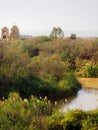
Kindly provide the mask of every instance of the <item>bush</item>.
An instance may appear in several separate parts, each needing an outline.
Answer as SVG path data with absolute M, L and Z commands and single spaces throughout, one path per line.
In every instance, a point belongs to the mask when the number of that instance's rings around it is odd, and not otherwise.
M 77 80 L 75 76 L 71 73 L 67 73 L 65 77 L 65 79 L 59 81 L 59 88 L 60 90 L 58 91 L 62 91 L 61 95 L 60 96 L 62 95 L 63 98 L 67 97 L 71 95 L 73 95 L 77 93 L 80 88 L 81 90 L 81 85 L 80 84 Z
M 47 98 L 41 99 L 43 98 L 37 99 L 36 97 L 32 96 L 31 96 L 30 100 L 26 99 L 22 100 L 19 95 L 18 93 L 10 93 L 8 99 L 1 101 L 0 102 L 0 130 L 31 130 L 44 130 L 47 126 L 47 117 L 52 114 L 54 108 L 50 101 L 47 100 Z
M 84 119 L 86 114 L 80 110 L 73 110 L 75 111 L 71 111 L 67 113 L 65 117 L 62 121 L 62 123 L 64 130 L 75 130 L 73 129 L 77 130 L 81 130 L 82 125 L 81 121 Z
M 48 126 L 48 130 L 63 130 L 63 124 L 62 126 L 61 121 L 64 117 L 64 114 L 60 113 L 55 113 L 47 120 L 49 120 L 48 123 L 49 121 Z
M 98 77 L 98 65 L 94 64 L 96 65 L 93 64 L 89 64 L 91 65 L 87 65 L 84 70 L 84 75 L 87 77 Z
M 24 75 L 20 75 L 18 74 L 14 76 L 11 81 L 12 81 L 11 84 L 12 87 L 10 87 L 10 91 L 16 91 L 20 93 L 18 94 L 20 94 L 22 98 L 29 98 L 32 94 L 38 97 L 42 96 L 43 97 L 47 96 L 47 98 L 53 101 L 62 99 L 71 95 L 76 94 L 76 93 L 81 87 L 81 86 L 74 76 L 75 75 L 69 74 L 66 75 L 66 79 L 64 80 L 60 80 L 59 82 L 55 82 L 50 80 L 50 76 L 46 78 L 49 78 L 49 80 L 45 81 L 44 79 L 42 80 L 41 78 L 33 76 L 32 74 Z
M 29 100 L 25 98 L 26 99 L 22 99 L 19 95 L 18 93 L 14 92 L 9 94 L 8 99 L 4 99 L 1 101 L 0 99 L 0 130 L 40 130 L 97 130 L 98 128 L 98 110 L 94 111 L 86 112 L 84 112 L 80 110 L 73 110 L 69 111 L 66 113 L 62 113 L 59 111 L 57 111 L 58 105 L 55 104 L 55 105 L 49 100 L 45 97 L 45 98 L 40 97 L 40 99 L 37 98 L 33 96 L 31 96 Z
M 62 113 L 54 114 L 53 115 L 49 117 L 49 121 L 48 128 L 50 130 L 57 130 L 55 129 L 60 130 L 97 130 L 98 128 L 98 110 L 89 112 L 88 114 L 88 112 L 84 112 L 80 110 L 73 110 L 69 111 L 66 113 L 62 115 Z
M 44 42 L 52 41 L 54 39 L 52 37 L 44 36 L 40 36 L 39 38 Z
M 88 111 L 87 116 L 82 122 L 82 129 L 84 130 L 88 130 L 86 129 L 91 130 L 97 130 L 98 128 L 98 111 L 93 111 L 95 112 L 89 112 Z

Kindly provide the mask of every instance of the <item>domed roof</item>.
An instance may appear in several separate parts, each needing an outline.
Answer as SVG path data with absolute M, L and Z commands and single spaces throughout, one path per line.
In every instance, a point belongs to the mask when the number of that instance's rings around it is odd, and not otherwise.
M 15 25 L 11 28 L 10 33 L 10 38 L 11 40 L 15 40 L 20 38 L 19 30 L 17 26 Z
M 14 26 L 12 26 L 11 30 L 18 30 L 18 28 L 15 24 Z
M 5 26 L 1 29 L 4 30 L 9 29 Z

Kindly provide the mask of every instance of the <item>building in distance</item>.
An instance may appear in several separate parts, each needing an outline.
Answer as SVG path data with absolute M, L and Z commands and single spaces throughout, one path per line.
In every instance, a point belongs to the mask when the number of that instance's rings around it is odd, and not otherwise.
M 20 38 L 19 30 L 17 26 L 15 24 L 10 30 L 10 40 L 16 40 Z
M 23 39 L 31 39 L 32 37 L 32 35 L 20 35 L 20 38 Z
M 10 40 L 9 39 L 9 29 L 7 27 L 3 27 L 1 30 L 1 40 L 6 41 Z
M 1 39 L 2 41 L 15 40 L 20 39 L 20 35 L 18 27 L 15 25 L 10 29 L 10 33 L 9 34 L 9 29 L 7 27 L 3 27 L 1 30 Z

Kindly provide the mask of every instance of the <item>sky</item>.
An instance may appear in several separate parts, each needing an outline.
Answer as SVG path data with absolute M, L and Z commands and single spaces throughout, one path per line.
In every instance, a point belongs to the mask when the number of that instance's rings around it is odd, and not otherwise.
M 53 27 L 60 27 L 64 32 L 65 36 L 70 35 L 68 34 L 74 33 L 78 34 L 80 36 L 98 36 L 98 0 L 0 0 L 0 28 L 6 26 L 9 28 L 11 28 L 14 24 L 18 26 L 20 30 L 20 33 L 24 35 L 28 34 L 29 35 L 46 35 L 50 33 Z

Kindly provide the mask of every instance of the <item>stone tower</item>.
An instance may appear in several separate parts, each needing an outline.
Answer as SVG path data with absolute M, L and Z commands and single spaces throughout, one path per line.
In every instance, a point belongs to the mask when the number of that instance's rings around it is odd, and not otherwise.
M 10 40 L 16 40 L 20 38 L 19 30 L 17 26 L 15 25 L 11 28 L 10 33 Z
M 6 27 L 5 27 L 1 29 L 1 40 L 4 41 L 8 41 L 9 39 L 9 29 Z

